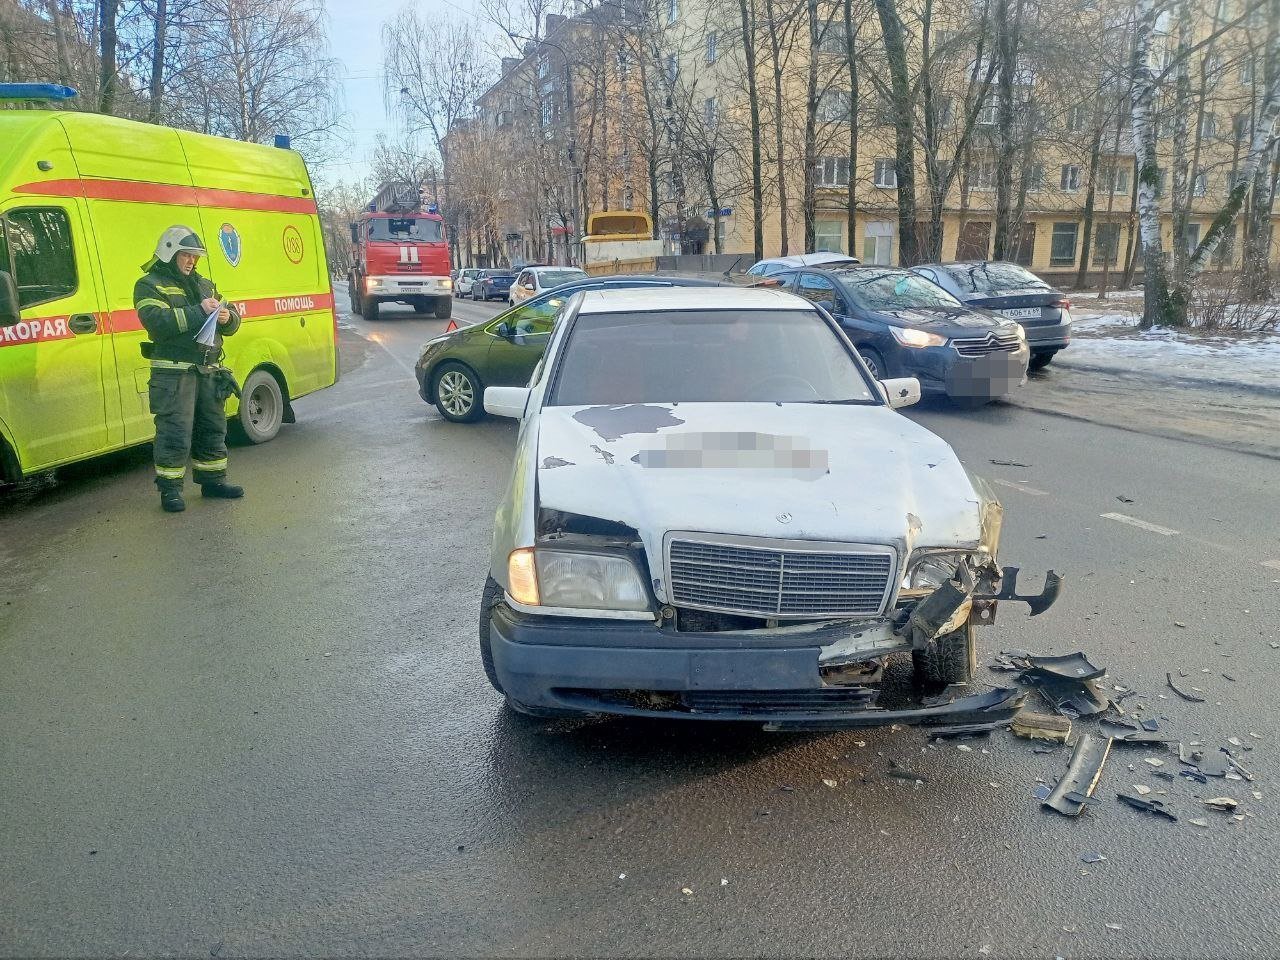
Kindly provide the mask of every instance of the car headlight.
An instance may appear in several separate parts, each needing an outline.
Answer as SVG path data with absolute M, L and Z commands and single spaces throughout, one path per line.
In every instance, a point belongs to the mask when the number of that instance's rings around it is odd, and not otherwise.
M 889 329 L 897 342 L 905 346 L 918 348 L 942 346 L 947 343 L 947 338 L 943 336 L 914 328 L 903 328 L 891 326 Z
M 1026 341 L 1026 332 L 1024 327 L 1020 324 L 1014 324 L 1015 331 L 1020 341 Z
M 904 584 L 905 589 L 917 590 L 924 589 L 933 590 L 954 577 L 957 568 L 962 559 L 969 554 L 964 551 L 941 551 L 924 553 L 910 561 Z
M 443 279 L 439 281 L 439 285 L 441 288 L 448 289 L 452 288 L 454 282 L 450 279 Z
M 565 550 L 524 548 L 512 552 L 509 559 L 509 591 L 513 599 L 524 605 L 599 610 L 645 611 L 651 609 L 648 594 L 639 570 L 630 558 L 620 553 L 580 552 Z

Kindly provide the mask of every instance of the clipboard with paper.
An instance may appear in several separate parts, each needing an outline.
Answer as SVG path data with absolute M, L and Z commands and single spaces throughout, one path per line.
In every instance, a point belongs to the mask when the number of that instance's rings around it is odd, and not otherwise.
M 208 316 L 196 337 L 195 342 L 208 347 L 215 346 L 217 333 L 217 321 L 219 313 L 225 306 L 225 301 L 219 301 L 218 305 Z

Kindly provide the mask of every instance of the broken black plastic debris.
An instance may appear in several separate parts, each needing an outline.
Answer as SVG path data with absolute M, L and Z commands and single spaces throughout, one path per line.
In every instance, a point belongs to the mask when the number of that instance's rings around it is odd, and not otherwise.
M 1042 802 L 1047 800 L 1051 793 L 1052 788 L 1046 784 L 1039 784 L 1033 792 L 1033 796 L 1038 800 Z
M 1012 460 L 998 459 L 992 458 L 988 461 L 993 465 L 1007 466 L 1025 468 L 1029 468 L 1033 465 Z
M 1080 860 L 1087 864 L 1094 864 L 1107 861 L 1107 858 L 1099 852 L 1089 852 L 1080 855 Z
M 922 698 L 922 704 L 927 707 L 939 706 L 953 702 L 960 697 L 970 694 L 971 690 L 967 684 L 961 683 L 948 684 L 939 694 Z
M 1106 675 L 1106 670 L 1091 663 L 1084 652 L 1079 651 L 1072 654 L 1057 656 L 1033 656 L 1028 658 L 1030 665 L 1029 672 L 1033 675 L 1044 675 L 1070 681 L 1082 681 L 1098 679 Z
M 1123 803 L 1135 809 L 1154 814 L 1175 822 L 1177 821 L 1178 817 L 1165 808 L 1163 803 L 1158 800 L 1138 797 L 1123 793 L 1117 793 L 1117 799 Z
M 1188 702 L 1199 703 L 1204 703 L 1206 699 L 1179 688 L 1174 682 L 1171 672 L 1167 674 L 1167 685 L 1172 690 L 1180 697 Z
M 1209 751 L 1185 744 L 1179 743 L 1178 749 L 1179 759 L 1183 764 L 1194 769 L 1203 776 L 1218 777 L 1225 777 L 1232 767 L 1234 761 L 1229 755 L 1221 751 Z
M 1090 681 L 1067 680 L 1051 674 L 1026 672 L 1019 679 L 1032 685 L 1059 714 L 1073 719 L 1092 716 L 1105 712 L 1110 703 L 1105 693 Z
M 1140 721 L 1143 729 L 1149 732 L 1156 732 L 1158 729 L 1158 722 L 1153 719 L 1144 719 Z
M 1100 721 L 1098 728 L 1099 733 L 1110 737 L 1121 745 L 1146 748 L 1163 748 L 1172 743 L 1172 739 L 1162 734 L 1146 732 L 1129 723 L 1112 718 L 1108 718 Z
M 1078 741 L 1069 763 L 1066 773 L 1043 803 L 1045 807 L 1052 809 L 1066 816 L 1078 816 L 1093 795 L 1101 776 L 1102 770 L 1110 751 L 1111 739 L 1084 734 Z

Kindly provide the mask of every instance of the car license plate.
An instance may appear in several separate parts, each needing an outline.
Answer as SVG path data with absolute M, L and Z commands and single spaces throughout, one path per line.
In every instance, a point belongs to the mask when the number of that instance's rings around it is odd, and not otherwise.
M 1017 320 L 1022 319 L 1039 319 L 1042 314 L 1042 307 L 1026 307 L 1024 308 L 1012 308 L 999 311 L 1002 315 L 1008 318 Z

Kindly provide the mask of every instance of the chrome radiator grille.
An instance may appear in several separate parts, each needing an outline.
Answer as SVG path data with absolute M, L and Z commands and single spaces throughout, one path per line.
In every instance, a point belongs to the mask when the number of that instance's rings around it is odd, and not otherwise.
M 890 590 L 897 555 L 889 548 L 866 545 L 823 544 L 794 541 L 749 541 L 696 534 L 704 539 L 669 538 L 667 546 L 667 569 L 672 601 L 676 606 L 773 618 L 809 618 L 877 615 L 884 609 Z
M 958 339 L 952 340 L 952 344 L 962 356 L 971 357 L 982 356 L 1001 351 L 1016 351 L 1020 344 L 1020 340 L 1016 333 L 1004 333 L 1000 334 L 988 333 L 982 337 Z

